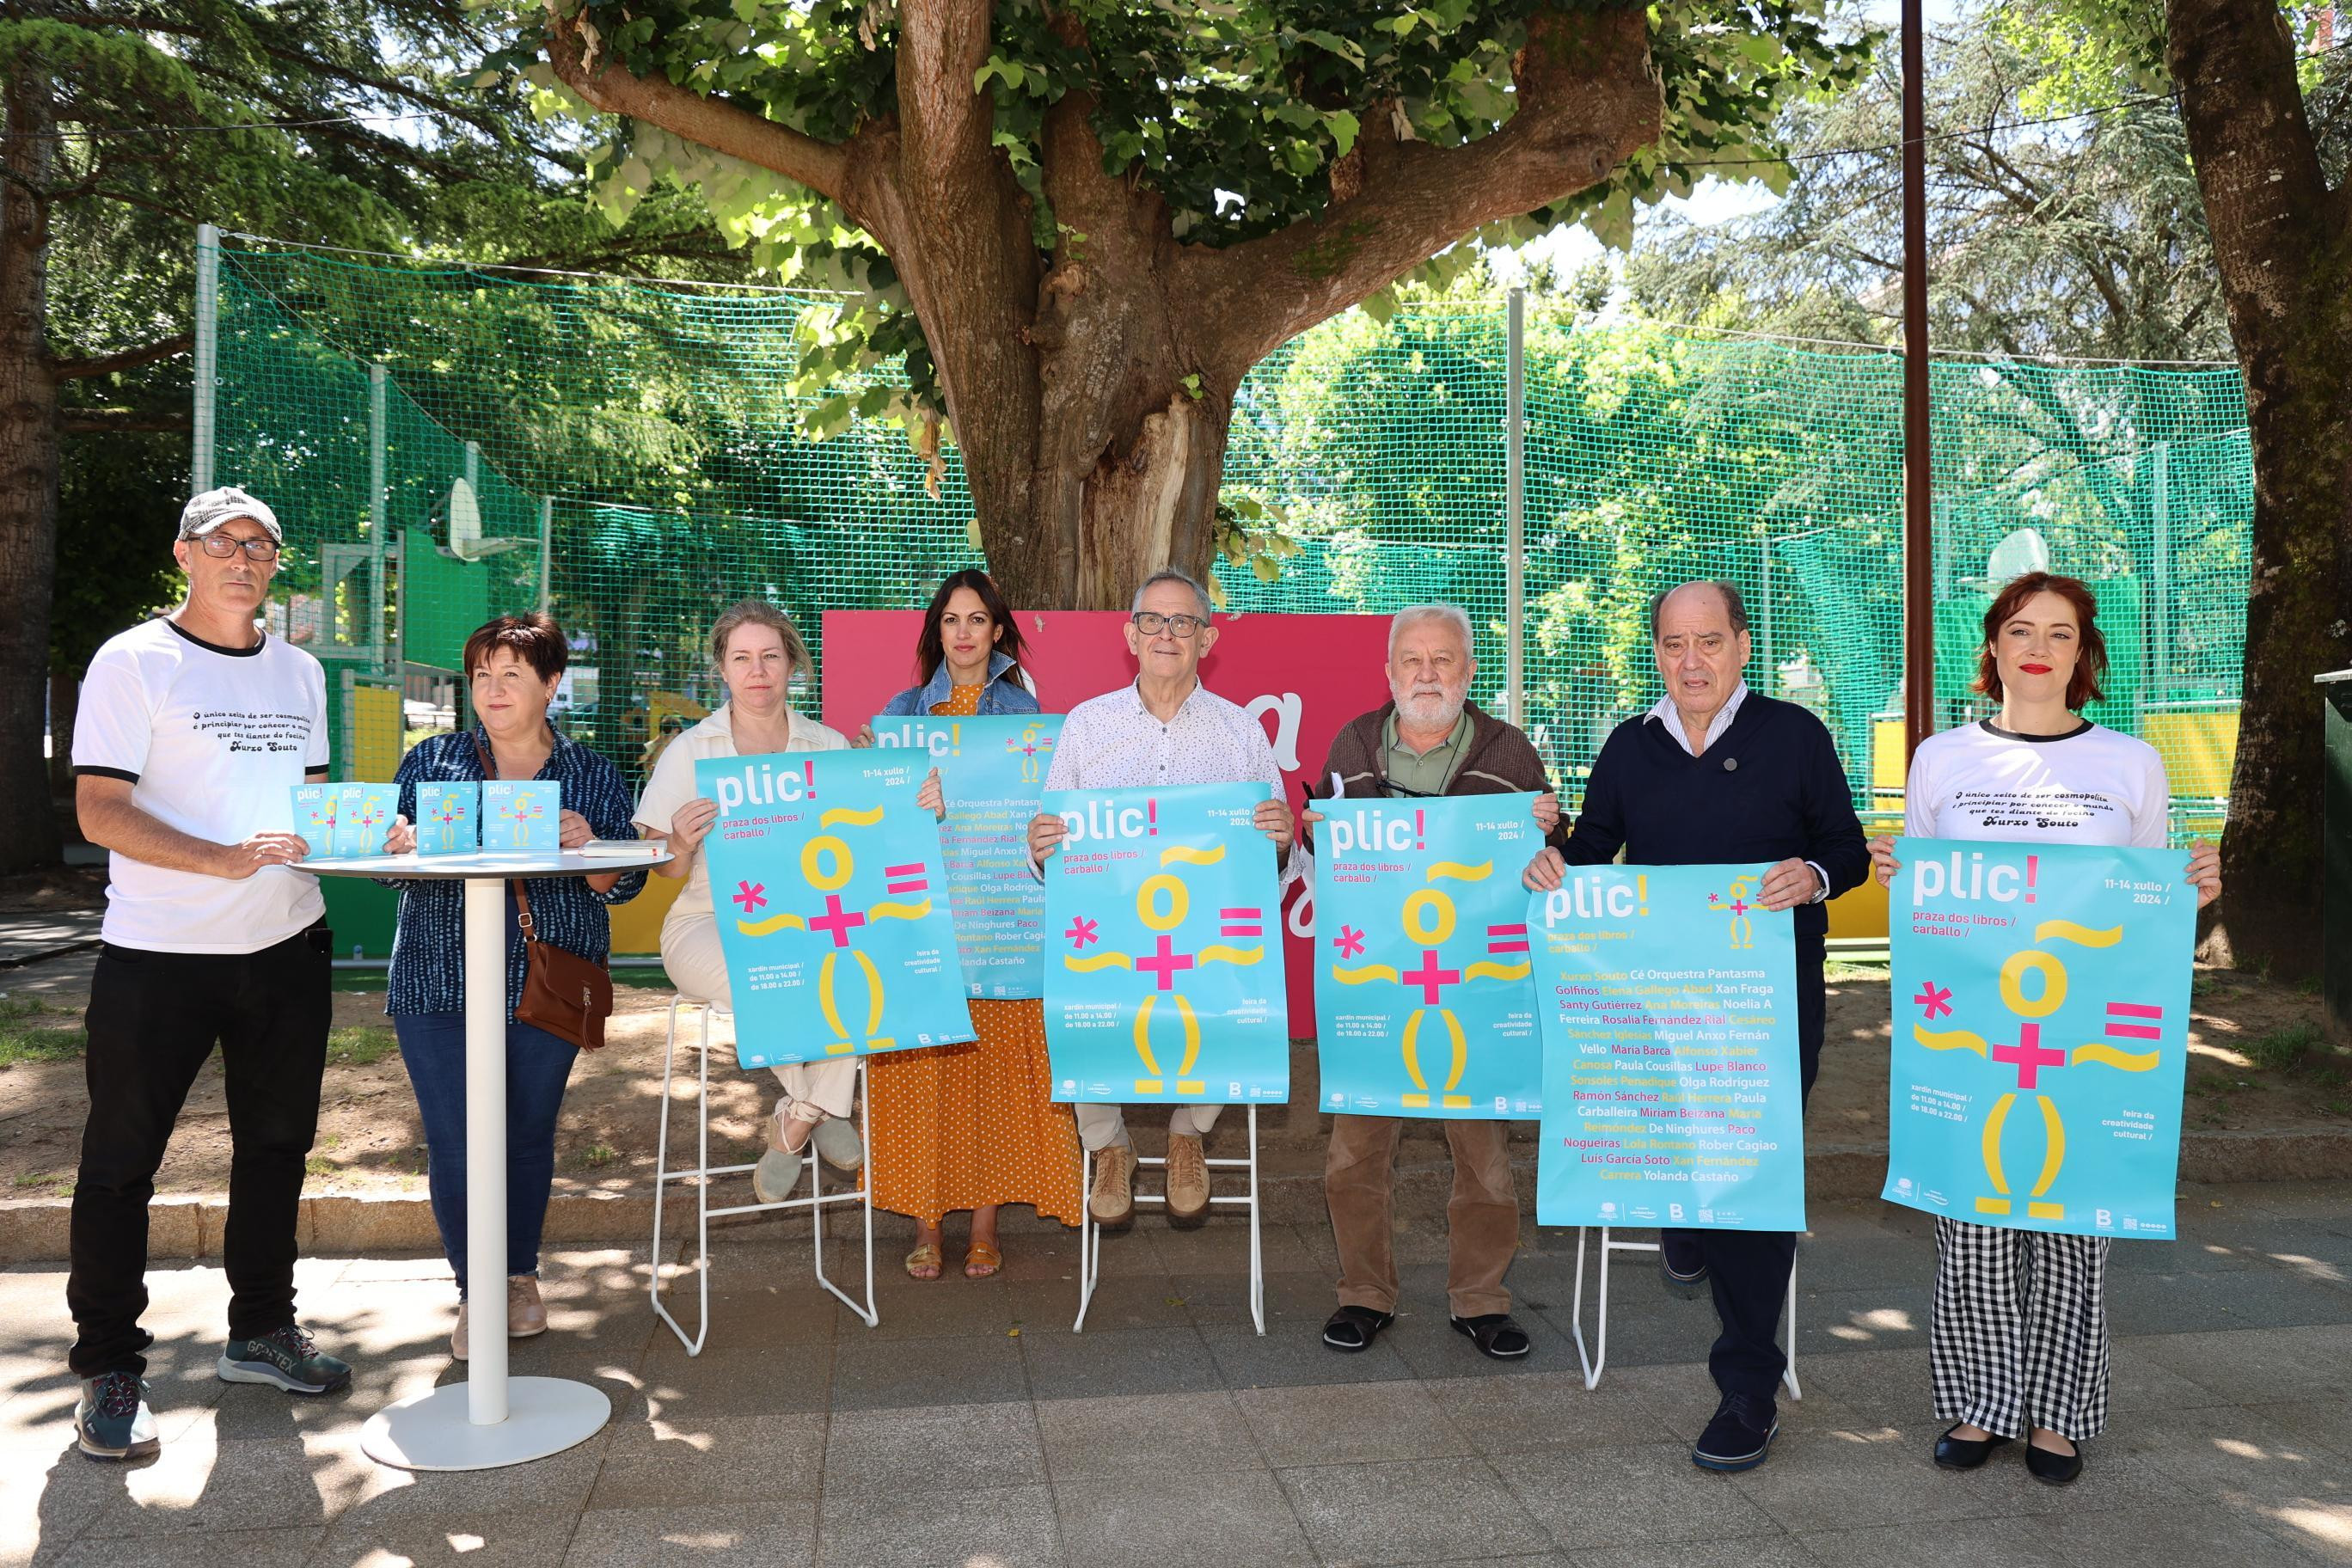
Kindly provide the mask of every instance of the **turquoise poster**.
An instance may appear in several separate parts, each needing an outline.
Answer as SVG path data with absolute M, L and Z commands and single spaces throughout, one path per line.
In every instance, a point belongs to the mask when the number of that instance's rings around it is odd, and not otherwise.
M 1804 1228 L 1802 1101 L 1792 914 L 1762 910 L 1755 902 L 1763 866 L 1571 867 L 1561 889 L 1528 898 L 1544 1046 L 1543 1110 L 1537 1186 L 1540 1225 L 1672 1227 L 1789 1232 Z
M 1885 1200 L 1979 1225 L 2080 1235 L 2171 1239 L 2194 944 L 2196 890 L 2185 881 L 2185 851 L 1903 838 L 1895 847 L 1901 868 L 1890 889 L 1894 1025 Z
M 766 1067 L 973 1039 L 948 900 L 937 820 L 915 799 L 927 768 L 901 754 L 830 751 L 698 760 L 696 790 L 719 807 L 705 845 L 735 1012 L 739 1059 L 744 1067 Z
M 1317 804 L 1326 819 L 1316 827 L 1317 1015 L 1322 1109 L 1328 1112 L 1436 1118 L 1528 1118 L 1541 1111 L 1541 1059 L 1523 869 L 1542 842 L 1532 816 L 1534 793 L 1444 798 L 1329 800 Z
M 1059 714 L 961 718 L 877 716 L 871 721 L 877 748 L 913 754 L 940 769 L 948 815 L 940 830 L 960 955 L 970 996 L 977 998 L 1035 998 L 1043 996 L 1045 890 L 1029 869 L 1026 838 L 1063 721 Z
M 1288 1037 L 1277 868 L 1272 844 L 1252 823 L 1256 805 L 1272 795 L 1263 783 L 1137 789 L 1048 792 L 1042 805 L 1069 824 L 1069 835 L 1045 864 L 1048 945 L 1045 1016 L 1056 1101 L 1281 1103 L 1288 1099 Z

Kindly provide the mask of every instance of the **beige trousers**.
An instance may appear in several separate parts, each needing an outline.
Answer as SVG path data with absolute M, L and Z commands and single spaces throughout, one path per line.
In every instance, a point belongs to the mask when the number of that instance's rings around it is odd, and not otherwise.
M 666 971 L 683 994 L 731 1011 L 731 993 L 715 917 L 691 917 L 665 923 L 659 949 Z M 850 1115 L 853 1107 L 856 1068 L 853 1057 L 771 1068 L 785 1091 L 777 1108 L 783 1120 L 807 1122 Z
M 1074 1108 L 1083 1148 L 1090 1153 L 1110 1145 L 1131 1146 L 1131 1139 L 1126 1127 L 1122 1105 L 1104 1103 L 1080 1103 Z M 1225 1106 L 1219 1104 L 1192 1104 L 1175 1107 L 1170 1118 L 1171 1135 L 1189 1135 L 1202 1139 L 1213 1126 Z

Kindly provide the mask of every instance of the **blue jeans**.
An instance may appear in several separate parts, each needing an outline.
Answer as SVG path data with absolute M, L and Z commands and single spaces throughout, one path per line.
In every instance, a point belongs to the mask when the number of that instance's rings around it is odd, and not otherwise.
M 535 1274 L 552 1177 L 556 1124 L 577 1047 L 532 1026 L 514 1020 L 507 1025 L 508 1275 Z M 431 1205 L 444 1247 L 464 1296 L 467 1282 L 465 1016 L 460 1012 L 394 1016 L 398 1042 L 418 1102 L 426 1139 Z

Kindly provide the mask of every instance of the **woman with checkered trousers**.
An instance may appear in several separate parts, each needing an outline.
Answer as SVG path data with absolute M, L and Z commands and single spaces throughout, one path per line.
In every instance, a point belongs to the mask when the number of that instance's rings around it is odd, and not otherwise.
M 1908 837 L 2066 843 L 2161 848 L 2168 842 L 2169 792 L 2162 760 L 2150 745 L 2082 719 L 2079 710 L 2098 698 L 2107 659 L 2093 592 L 2078 579 L 2034 571 L 2009 582 L 1986 611 L 1976 689 L 1999 705 L 1998 715 L 1930 737 L 1918 749 L 1906 777 L 1905 833 Z M 2111 1363 L 2104 1288 L 2110 1238 L 2000 1228 L 1937 1216 L 1937 1266 L 1931 1320 L 1931 1363 L 1936 1415 L 1953 1423 L 1935 1442 L 1933 1459 L 1942 1468 L 1976 1469 L 1999 1447 L 2024 1436 L 2028 1472 L 2046 1484 L 2069 1484 L 2083 1471 L 2081 1445 L 2104 1430 Z M 2187 874 L 2203 908 L 2220 893 L 2218 850 L 2201 842 L 2192 848 Z M 1889 884 L 1899 867 L 1889 837 L 1870 843 L 1878 880 Z

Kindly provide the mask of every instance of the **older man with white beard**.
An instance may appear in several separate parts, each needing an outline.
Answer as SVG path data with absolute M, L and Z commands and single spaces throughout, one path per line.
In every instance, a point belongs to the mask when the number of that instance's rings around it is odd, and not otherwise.
M 1335 740 L 1321 779 L 1337 778 L 1339 794 L 1352 797 L 1410 798 L 1538 792 L 1533 816 L 1549 843 L 1561 837 L 1560 810 L 1535 747 L 1519 730 L 1466 700 L 1475 668 L 1471 622 L 1459 606 L 1433 603 L 1405 608 L 1391 621 L 1386 669 L 1392 700 L 1348 724 Z M 1518 1242 L 1518 1209 L 1507 1152 L 1507 1121 L 1480 1119 L 1444 1121 L 1455 1173 L 1449 1207 L 1448 1294 L 1451 1323 L 1489 1358 L 1514 1359 L 1528 1354 L 1531 1341 L 1508 1315 L 1512 1299 L 1502 1282 Z M 1340 1269 L 1339 1309 L 1324 1327 L 1323 1342 L 1338 1352 L 1361 1352 L 1393 1321 L 1399 1288 L 1392 1242 L 1391 1176 L 1403 1121 L 1400 1117 L 1335 1114 L 1327 1161 L 1327 1195 Z

